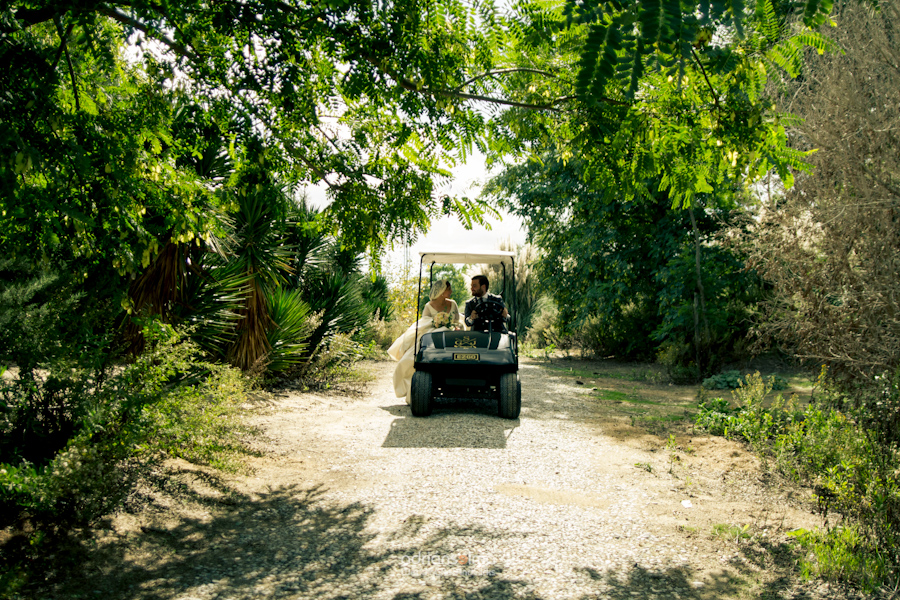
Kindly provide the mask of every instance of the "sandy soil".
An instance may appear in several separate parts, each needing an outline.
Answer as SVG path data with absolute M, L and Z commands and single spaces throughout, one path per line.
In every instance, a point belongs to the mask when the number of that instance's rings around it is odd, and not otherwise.
M 788 531 L 821 526 L 808 490 L 795 488 L 763 468 L 741 444 L 693 431 L 688 421 L 670 418 L 695 403 L 696 388 L 659 384 L 630 367 L 595 363 L 522 361 L 523 411 L 518 421 L 498 420 L 489 404 L 458 404 L 442 408 L 426 419 L 413 418 L 404 402 L 392 396 L 390 362 L 367 364 L 372 381 L 320 393 L 278 392 L 255 408 L 252 419 L 263 429 L 262 456 L 251 460 L 248 473 L 228 476 L 181 462 L 171 462 L 158 488 L 148 491 L 141 507 L 115 516 L 93 534 L 78 569 L 62 581 L 48 573 L 47 598 L 99 597 L 116 598 L 388 598 L 392 600 L 438 598 L 849 598 L 853 594 L 819 582 L 800 582 Z M 460 578 L 458 571 L 423 574 L 400 572 L 413 551 L 437 553 L 477 552 L 494 570 L 486 576 Z M 554 556 L 555 567 L 549 570 L 539 557 Z M 511 552 L 517 545 L 530 549 L 526 554 Z M 591 525 L 572 529 L 573 521 Z

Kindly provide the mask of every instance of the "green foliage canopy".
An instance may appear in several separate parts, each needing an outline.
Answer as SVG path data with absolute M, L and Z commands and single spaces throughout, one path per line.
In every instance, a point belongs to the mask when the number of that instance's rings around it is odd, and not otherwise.
M 560 323 L 569 328 L 593 321 L 602 332 L 601 349 L 605 354 L 651 358 L 660 345 L 684 345 L 694 337 L 696 276 L 694 238 L 687 210 L 673 209 L 668 194 L 655 189 L 652 200 L 608 201 L 608 192 L 585 183 L 579 162 L 545 158 L 542 165 L 532 162 L 510 168 L 491 182 L 488 190 L 528 223 L 530 236 L 544 251 L 538 264 L 540 281 L 558 303 Z M 697 212 L 697 224 L 702 247 L 701 266 L 703 286 L 706 290 L 710 332 L 719 352 L 725 352 L 747 329 L 748 306 L 760 293 L 756 276 L 744 270 L 741 258 L 715 241 L 717 233 L 736 216 L 735 196 L 722 193 L 718 196 L 704 195 L 694 200 L 708 206 Z
M 0 64 L 4 120 L 0 128 L 1 240 L 19 252 L 51 254 L 61 249 L 81 257 L 106 257 L 126 273 L 144 268 L 167 236 L 182 240 L 207 238 L 216 232 L 223 201 L 215 198 L 208 178 L 217 160 L 256 160 L 291 181 L 326 183 L 332 203 L 325 217 L 352 247 L 377 249 L 396 237 L 424 230 L 434 215 L 458 212 L 477 223 L 488 208 L 476 200 L 441 198 L 434 183 L 446 177 L 453 156 L 465 158 L 483 125 L 483 116 L 460 104 L 480 87 L 469 71 L 491 68 L 493 42 L 476 28 L 469 8 L 454 0 L 439 2 L 402 1 L 389 4 L 359 1 L 149 2 L 92 1 L 79 3 L 28 0 L 0 3 Z M 207 152 L 208 137 L 223 138 L 229 156 Z M 244 157 L 240 149 L 254 139 L 263 150 Z M 486 7 L 480 20 L 490 23 L 494 11 Z M 178 112 L 180 103 L 203 108 Z M 137 47 L 140 56 L 125 57 Z
M 837 47 L 807 27 L 825 20 L 831 3 L 814 0 L 798 5 L 760 0 L 753 7 L 742 2 L 586 2 L 558 4 L 518 2 L 505 60 L 521 67 L 500 86 L 513 100 L 552 107 L 540 112 L 511 107 L 492 121 L 491 157 L 498 160 L 509 155 L 540 161 L 545 152 L 566 161 L 578 156 L 584 163 L 585 177 L 624 200 L 652 195 L 647 182 L 656 182 L 675 204 L 689 206 L 698 194 L 705 194 L 729 180 L 754 179 L 774 169 L 789 186 L 793 170 L 805 168 L 804 153 L 788 148 L 785 126 L 791 117 L 776 112 L 766 89 L 768 83 L 800 74 L 802 51 L 810 45 L 822 53 Z

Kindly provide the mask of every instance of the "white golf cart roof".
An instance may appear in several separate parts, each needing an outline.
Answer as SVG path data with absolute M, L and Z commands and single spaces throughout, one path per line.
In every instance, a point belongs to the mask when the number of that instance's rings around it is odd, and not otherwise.
M 516 253 L 507 251 L 477 252 L 457 252 L 427 251 L 425 252 L 420 252 L 421 264 L 499 264 L 512 265 Z

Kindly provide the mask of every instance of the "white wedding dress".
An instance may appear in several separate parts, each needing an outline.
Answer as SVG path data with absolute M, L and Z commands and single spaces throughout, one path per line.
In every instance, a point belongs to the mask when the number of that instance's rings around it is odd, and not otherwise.
M 418 341 L 424 333 L 449 330 L 449 327 L 433 327 L 435 315 L 442 312 L 448 314 L 451 325 L 458 325 L 461 321 L 458 306 L 452 299 L 448 299 L 448 307 L 443 311 L 439 311 L 432 306 L 430 302 L 425 305 L 422 318 L 416 323 L 410 326 L 392 345 L 388 350 L 389 356 L 398 362 L 393 375 L 393 381 L 395 393 L 398 398 L 406 397 L 406 403 L 410 402 L 409 396 L 412 377 L 415 371 L 414 367 L 415 355 L 419 345 Z M 415 338 L 418 330 L 418 339 Z

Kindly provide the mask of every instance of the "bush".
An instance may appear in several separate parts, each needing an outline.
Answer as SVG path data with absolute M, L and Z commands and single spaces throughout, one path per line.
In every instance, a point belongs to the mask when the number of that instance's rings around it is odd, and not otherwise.
M 615 320 L 597 315 L 589 317 L 573 333 L 574 342 L 581 349 L 582 355 L 600 358 L 611 356 L 633 360 L 651 360 L 653 355 L 653 345 L 650 339 L 652 318 L 648 318 L 647 312 L 641 313 L 642 306 L 633 304 L 625 307 Z
M 737 389 L 746 383 L 744 377 L 738 370 L 729 370 L 710 377 L 703 380 L 702 387 L 707 390 L 730 390 Z M 771 390 L 785 390 L 788 386 L 786 380 L 779 376 L 774 375 L 769 377 L 769 383 Z
M 702 383 L 702 388 L 709 390 L 729 390 L 738 388 L 743 382 L 743 377 L 739 371 L 733 370 L 721 373 L 708 378 L 704 379 Z
M 773 458 L 779 471 L 799 482 L 813 486 L 821 511 L 838 517 L 838 525 L 827 525 L 824 531 L 802 532 L 797 535 L 798 542 L 814 554 L 815 559 L 804 563 L 805 572 L 852 582 L 870 592 L 883 585 L 894 586 L 898 581 L 896 567 L 900 560 L 900 488 L 896 475 L 900 466 L 900 447 L 896 444 L 884 444 L 877 431 L 864 425 L 870 422 L 869 414 L 841 411 L 834 406 L 853 406 L 851 402 L 826 389 L 815 402 L 802 411 L 779 395 L 767 408 L 762 402 L 772 387 L 757 374 L 747 377 L 746 383 L 733 392 L 734 406 L 720 398 L 701 403 L 696 425 L 716 434 L 746 440 L 766 464 Z M 893 405 L 896 392 L 891 386 L 883 403 Z M 824 387 L 824 371 L 818 384 Z
M 381 348 L 385 350 L 391 346 L 395 340 L 404 333 L 411 323 L 405 323 L 395 320 L 386 320 L 379 318 L 374 318 L 369 325 L 369 329 L 371 332 L 373 341 Z
M 700 369 L 695 360 L 691 358 L 693 354 L 693 346 L 687 342 L 667 341 L 660 345 L 657 356 L 659 363 L 665 366 L 668 376 L 673 383 L 680 385 L 693 384 L 700 380 Z
M 0 526 L 5 527 L 24 517 L 39 525 L 67 526 L 88 523 L 112 510 L 125 499 L 140 476 L 165 456 L 178 456 L 197 462 L 223 466 L 233 464 L 232 458 L 245 449 L 236 420 L 248 383 L 230 368 L 195 362 L 196 349 L 170 327 L 150 322 L 143 328 L 148 350 L 130 364 L 113 368 L 106 366 L 87 368 L 59 359 L 41 365 L 41 369 L 21 370 L 0 386 Z
M 385 356 L 382 350 L 370 340 L 369 344 L 364 344 L 354 338 L 352 334 L 336 333 L 319 344 L 314 355 L 305 364 L 285 373 L 278 379 L 292 381 L 302 389 L 322 389 L 329 388 L 334 382 L 355 378 L 352 365 L 360 360 L 375 358 L 380 359 Z
M 525 341 L 535 347 L 542 348 L 552 346 L 559 349 L 566 350 L 571 349 L 575 343 L 574 335 L 563 330 L 558 324 L 558 309 L 555 303 L 549 299 L 543 299 L 533 317 Z

